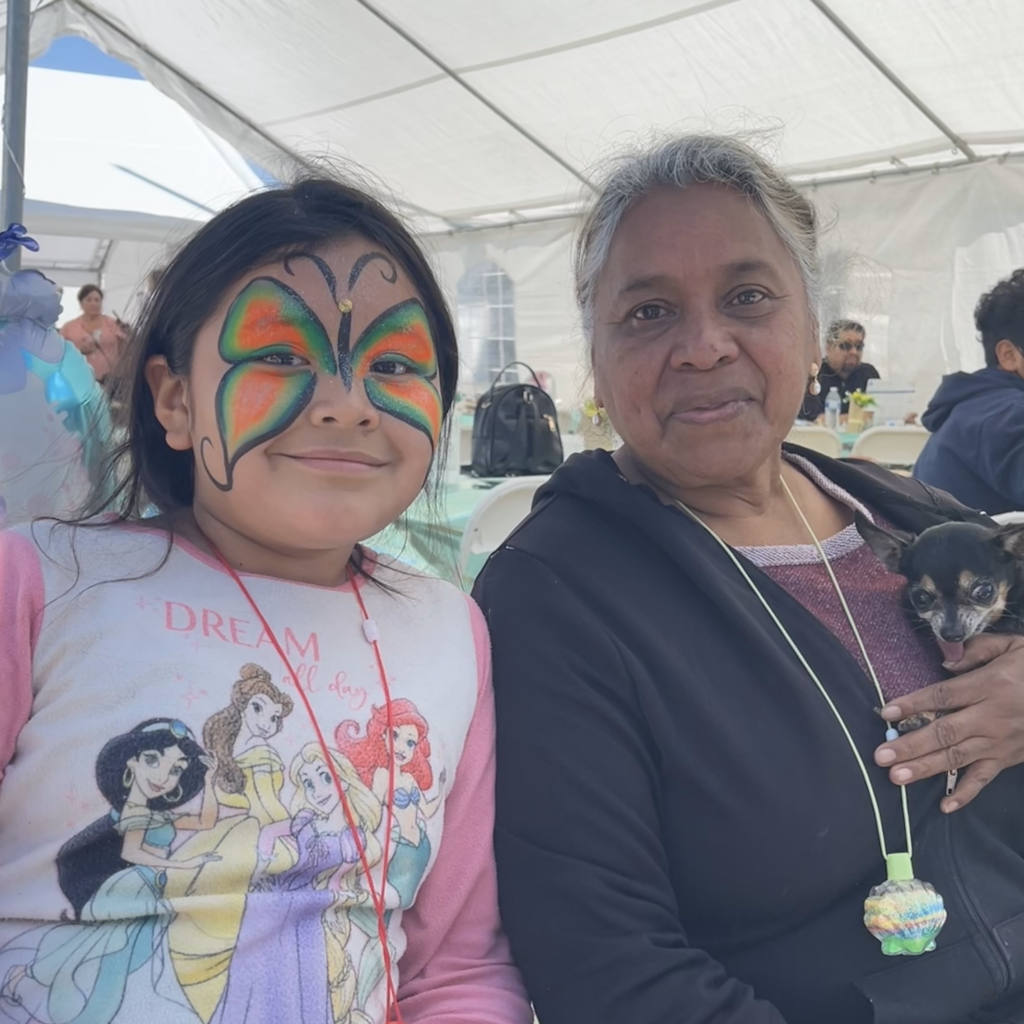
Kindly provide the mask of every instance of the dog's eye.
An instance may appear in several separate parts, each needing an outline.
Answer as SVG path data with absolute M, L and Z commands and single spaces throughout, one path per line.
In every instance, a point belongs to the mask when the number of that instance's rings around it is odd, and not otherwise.
M 983 602 L 989 602 L 995 597 L 995 588 L 991 582 L 981 582 L 974 586 L 971 592 L 971 596 L 975 600 Z
M 920 611 L 925 611 L 932 607 L 935 602 L 935 596 L 930 592 L 923 589 L 913 589 L 910 594 L 911 600 L 915 608 Z

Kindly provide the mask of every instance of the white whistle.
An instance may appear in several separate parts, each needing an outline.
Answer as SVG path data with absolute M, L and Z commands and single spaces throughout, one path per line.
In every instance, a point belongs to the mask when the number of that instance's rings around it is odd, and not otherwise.
M 365 619 L 363 623 L 363 630 L 366 640 L 371 644 L 379 641 L 380 637 L 378 628 L 373 619 Z

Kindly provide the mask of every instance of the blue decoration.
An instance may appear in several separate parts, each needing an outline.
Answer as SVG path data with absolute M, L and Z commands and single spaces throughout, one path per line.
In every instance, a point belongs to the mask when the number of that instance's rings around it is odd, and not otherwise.
M 33 239 L 27 235 L 25 227 L 17 223 L 12 223 L 6 230 L 0 233 L 0 261 L 6 260 L 16 250 L 21 247 L 33 252 L 39 251 L 39 244 Z
M 84 356 L 57 332 L 55 325 L 62 310 L 60 289 L 38 270 L 24 270 L 11 275 L 0 269 L 0 504 L 10 523 L 47 515 L 67 516 L 76 513 L 100 478 L 105 455 L 111 444 L 111 424 L 107 399 Z M 21 225 L 14 224 L 0 234 L 0 258 L 5 258 L 20 245 L 35 252 L 38 246 Z

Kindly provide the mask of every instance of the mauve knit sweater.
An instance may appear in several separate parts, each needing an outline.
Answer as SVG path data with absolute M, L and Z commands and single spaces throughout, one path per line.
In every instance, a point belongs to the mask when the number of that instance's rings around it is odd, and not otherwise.
M 915 629 L 908 620 L 902 603 L 904 580 L 888 572 L 852 526 L 821 542 L 852 613 L 887 701 L 943 680 L 942 654 L 929 628 Z M 796 546 L 750 547 L 737 549 L 798 600 L 828 628 L 867 672 L 859 646 L 816 548 L 812 544 Z M 800 457 L 786 456 L 828 494 L 885 527 L 892 527 Z

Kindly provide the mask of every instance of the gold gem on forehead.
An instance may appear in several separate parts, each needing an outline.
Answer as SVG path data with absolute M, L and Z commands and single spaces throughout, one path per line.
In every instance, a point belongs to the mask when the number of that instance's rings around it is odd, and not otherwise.
M 345 299 L 338 302 L 338 308 L 341 313 L 346 313 L 351 312 L 353 305 L 352 301 L 349 299 Z

